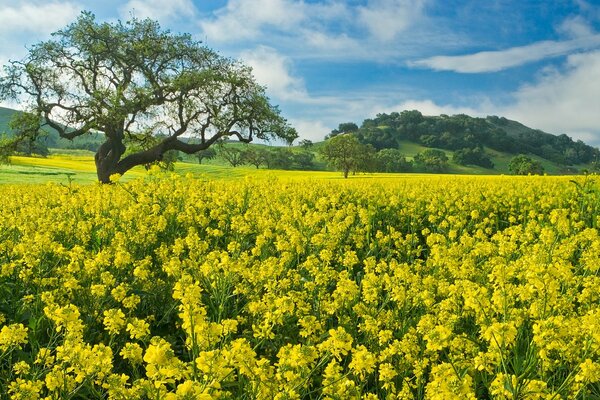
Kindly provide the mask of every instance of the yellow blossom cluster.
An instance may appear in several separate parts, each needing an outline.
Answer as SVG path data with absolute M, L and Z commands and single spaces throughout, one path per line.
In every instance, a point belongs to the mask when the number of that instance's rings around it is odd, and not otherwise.
M 343 181 L 285 180 L 275 178 L 222 181 L 191 177 L 153 175 L 133 182 L 83 186 L 44 185 L 6 185 L 0 187 L 0 398 L 20 399 L 392 399 L 520 399 L 596 398 L 600 397 L 600 183 L 596 177 L 474 177 L 412 176 L 393 179 L 352 179 Z

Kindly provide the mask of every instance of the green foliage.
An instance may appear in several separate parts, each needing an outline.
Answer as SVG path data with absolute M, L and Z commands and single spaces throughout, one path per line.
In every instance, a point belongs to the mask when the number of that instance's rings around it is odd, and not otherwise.
M 299 144 L 301 148 L 305 149 L 303 150 L 308 150 L 312 148 L 314 144 L 313 143 L 312 141 L 307 139 L 303 139 Z
M 225 145 L 219 146 L 219 156 L 228 162 L 232 167 L 236 167 L 245 164 L 244 154 L 244 150 L 238 148 Z
M 41 130 L 42 121 L 39 116 L 31 113 L 13 113 L 8 123 L 9 130 L 13 133 L 10 137 L 5 134 L 3 139 L 0 142 L 0 157 L 3 163 L 7 163 L 9 156 L 14 154 L 27 155 L 34 155 L 47 156 L 49 151 L 43 139 L 47 134 Z
M 266 151 L 264 161 L 268 169 L 297 170 L 310 170 L 315 168 L 314 159 L 315 157 L 313 153 L 306 151 L 292 151 L 291 149 L 281 148 L 274 148 Z
M 42 118 L 40 126 L 40 134 L 36 142 L 43 146 L 48 148 L 75 149 L 87 150 L 95 152 L 102 143 L 104 135 L 95 132 L 91 132 L 85 135 L 80 136 L 71 140 L 60 137 L 57 131 L 45 123 Z M 11 138 L 19 134 L 11 126 L 11 121 L 24 112 L 8 108 L 0 107 L 0 132 L 4 132 L 7 137 Z M 70 131 L 66 126 L 65 130 Z
M 588 163 L 600 157 L 600 151 L 579 141 L 574 141 L 566 135 L 553 135 L 537 130 L 531 129 L 517 122 L 498 117 L 476 118 L 461 114 L 457 115 L 423 116 L 418 110 L 394 112 L 388 114 L 378 114 L 376 118 L 364 120 L 359 129 L 354 132 L 361 143 L 371 145 L 378 150 L 386 148 L 398 148 L 401 141 L 410 141 L 423 146 L 457 151 L 485 146 L 494 150 L 511 154 L 517 154 L 524 151 L 544 158 L 557 164 L 566 165 Z M 465 155 L 472 160 L 466 163 L 491 168 L 484 158 L 472 157 L 476 154 Z M 340 133 L 339 129 L 332 131 L 331 136 Z
M 386 172 L 390 173 L 397 172 L 408 172 L 412 170 L 412 163 L 406 160 L 406 158 L 399 149 L 385 148 L 376 153 L 377 167 L 378 172 Z
M 327 140 L 321 150 L 324 157 L 335 169 L 342 171 L 344 178 L 348 177 L 349 172 L 368 171 L 373 169 L 373 162 L 374 150 L 372 146 L 361 144 L 356 136 L 349 134 L 341 134 Z
M 540 162 L 536 161 L 525 155 L 521 154 L 512 158 L 509 164 L 509 171 L 513 174 L 518 175 L 522 175 L 535 174 L 540 175 L 544 173 L 544 169 Z
M 217 157 L 217 153 L 214 148 L 211 147 L 204 150 L 199 151 L 195 153 L 195 157 L 198 159 L 198 163 L 201 164 L 203 160 L 212 160 Z
M 244 163 L 249 164 L 254 166 L 258 169 L 262 165 L 264 164 L 267 156 L 267 150 L 260 148 L 252 147 L 243 150 L 242 157 Z
M 425 172 L 436 173 L 442 173 L 447 172 L 449 167 L 448 162 L 448 158 L 444 151 L 432 149 L 428 149 L 421 152 L 414 156 L 414 162 L 417 169 Z
M 487 155 L 482 147 L 476 147 L 472 148 L 464 148 L 454 152 L 453 157 L 454 162 L 460 165 L 477 165 L 486 168 L 490 169 L 494 168 L 494 165 L 488 154 Z
M 357 132 L 359 128 L 357 124 L 353 122 L 344 122 L 346 123 L 341 123 L 339 124 L 337 129 L 332 130 L 331 132 L 327 137 L 327 138 L 331 138 L 341 134 Z

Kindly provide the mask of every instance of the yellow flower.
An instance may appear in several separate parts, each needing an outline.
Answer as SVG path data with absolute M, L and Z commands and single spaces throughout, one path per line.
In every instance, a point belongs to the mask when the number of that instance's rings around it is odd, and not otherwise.
M 119 354 L 125 359 L 129 360 L 134 365 L 142 363 L 142 358 L 143 350 L 138 344 L 134 343 L 126 343 Z
M 131 339 L 142 339 L 150 334 L 150 325 L 145 320 L 136 318 L 131 318 L 127 324 L 126 330 L 129 332 Z
M 346 355 L 352 350 L 353 337 L 345 331 L 344 327 L 338 327 L 337 329 L 333 329 L 329 330 L 329 338 L 324 341 L 317 346 L 321 351 L 325 351 L 331 353 L 336 359 L 340 360 L 342 356 Z
M 125 314 L 119 309 L 112 309 L 104 311 L 104 317 L 103 322 L 106 330 L 111 334 L 118 334 L 125 326 Z
M 362 378 L 371 373 L 375 368 L 376 361 L 376 357 L 371 353 L 368 350 L 365 346 L 360 345 L 352 351 L 352 360 L 349 365 L 349 368 L 358 376 Z
M 24 325 L 19 323 L 20 324 L 15 324 L 4 326 L 0 329 L 0 351 L 5 351 L 11 347 L 15 347 L 21 349 L 23 344 L 27 344 L 28 330 Z

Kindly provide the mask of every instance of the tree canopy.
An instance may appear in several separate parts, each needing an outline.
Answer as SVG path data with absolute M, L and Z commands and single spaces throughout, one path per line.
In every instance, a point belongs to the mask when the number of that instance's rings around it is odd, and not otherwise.
M 243 142 L 251 142 L 254 138 L 265 139 L 280 138 L 291 143 L 298 135 L 280 114 L 278 108 L 270 104 L 263 87 L 256 83 L 249 68 L 240 62 L 228 59 L 196 41 L 187 34 L 176 34 L 162 29 L 156 21 L 133 19 L 127 22 L 99 23 L 91 13 L 83 12 L 75 22 L 53 34 L 51 39 L 34 45 L 23 60 L 9 62 L 0 78 L 0 98 L 22 102 L 26 111 L 36 116 L 27 121 L 39 125 L 16 130 L 22 135 L 36 136 L 40 131 L 39 126 L 48 125 L 58 131 L 61 137 L 69 139 L 99 132 L 106 138 L 95 154 L 98 180 L 109 183 L 111 174 L 122 174 L 137 165 L 146 165 L 160 160 L 168 150 L 176 150 L 190 154 L 206 149 L 221 138 L 234 137 Z M 141 150 L 126 153 L 127 147 L 134 144 Z
M 508 166 L 509 170 L 512 174 L 519 175 L 537 174 L 540 175 L 544 173 L 544 169 L 541 163 L 525 155 L 521 154 L 512 158 Z
M 336 169 L 342 171 L 344 178 L 348 177 L 349 172 L 368 169 L 370 161 L 373 157 L 374 153 L 374 149 L 370 146 L 361 144 L 353 134 L 348 133 L 337 135 L 327 140 L 322 147 L 321 152 L 326 160 Z

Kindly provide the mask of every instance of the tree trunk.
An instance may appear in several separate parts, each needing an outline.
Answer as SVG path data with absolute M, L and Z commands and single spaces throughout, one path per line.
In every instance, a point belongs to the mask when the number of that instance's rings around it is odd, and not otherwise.
M 119 161 L 126 149 L 121 140 L 110 137 L 108 137 L 106 141 L 100 146 L 95 155 L 95 161 L 98 180 L 102 183 L 110 183 L 110 176 L 117 172 L 116 169 Z
M 349 170 L 350 169 L 344 169 L 343 172 L 344 178 L 348 178 Z
M 205 142 L 198 144 L 192 144 L 181 141 L 175 136 L 168 137 L 161 142 L 149 149 L 130 154 L 121 159 L 126 149 L 122 141 L 124 135 L 107 135 L 107 141 L 101 145 L 96 154 L 95 158 L 98 180 L 102 183 L 110 183 L 110 176 L 114 174 L 124 174 L 132 168 L 139 165 L 146 165 L 157 161 L 161 161 L 165 152 L 169 150 L 177 150 L 187 154 L 193 154 L 199 151 L 204 150 L 221 138 L 225 134 L 217 134 Z

